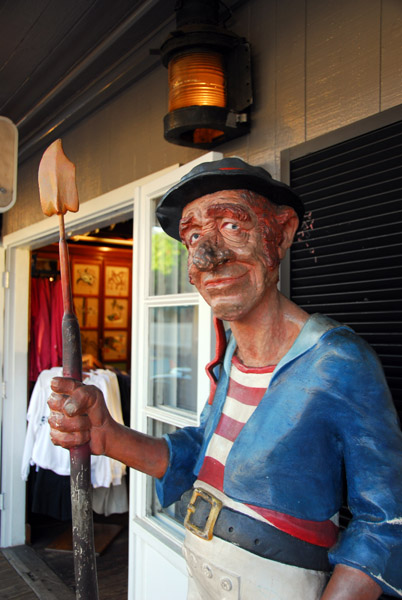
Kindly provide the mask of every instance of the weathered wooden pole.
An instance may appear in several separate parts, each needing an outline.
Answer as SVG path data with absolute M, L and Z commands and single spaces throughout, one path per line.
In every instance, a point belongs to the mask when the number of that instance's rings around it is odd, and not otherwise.
M 62 148 L 61 140 L 55 140 L 44 153 L 39 168 L 39 187 L 41 204 L 43 213 L 48 216 L 55 214 L 59 215 L 59 229 L 60 233 L 59 250 L 64 313 L 62 323 L 63 353 L 63 375 L 82 382 L 82 354 L 79 324 L 73 308 L 71 277 L 68 248 L 65 235 L 64 215 L 67 211 L 78 212 L 79 204 L 75 178 L 75 166 L 65 155 Z M 94 542 L 91 489 L 90 449 L 88 443 L 70 449 L 70 467 L 73 549 L 77 600 L 98 600 L 98 590 Z

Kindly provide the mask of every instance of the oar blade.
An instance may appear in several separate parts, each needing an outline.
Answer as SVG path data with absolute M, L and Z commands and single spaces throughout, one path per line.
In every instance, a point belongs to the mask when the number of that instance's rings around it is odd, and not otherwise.
M 68 211 L 77 212 L 79 208 L 79 203 L 75 175 L 75 166 L 65 155 L 62 147 L 62 143 L 59 138 L 49 146 L 44 153 L 40 162 L 38 175 L 40 198 L 42 210 L 46 216 L 50 216 L 54 214 L 64 214 Z

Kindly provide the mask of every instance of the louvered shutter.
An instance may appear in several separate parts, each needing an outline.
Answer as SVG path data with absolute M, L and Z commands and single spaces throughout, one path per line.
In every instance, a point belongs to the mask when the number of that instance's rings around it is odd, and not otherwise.
M 290 282 L 291 298 L 309 313 L 320 312 L 350 326 L 370 343 L 380 357 L 396 407 L 402 421 L 402 121 L 393 124 L 290 161 L 290 184 L 303 198 L 307 215 L 302 228 L 292 248 L 290 258 Z M 341 512 L 341 526 L 345 528 L 351 516 L 345 506 Z
M 291 298 L 309 313 L 320 312 L 350 326 L 370 343 L 380 357 L 398 412 L 402 418 L 402 121 L 354 138 L 294 160 L 290 164 L 290 180 L 292 187 L 303 197 L 308 217 L 291 251 Z

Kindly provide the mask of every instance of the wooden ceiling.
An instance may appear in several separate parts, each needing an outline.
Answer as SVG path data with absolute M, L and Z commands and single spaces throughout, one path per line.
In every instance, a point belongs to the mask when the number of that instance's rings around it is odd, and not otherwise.
M 19 132 L 19 154 L 20 162 L 53 140 L 74 123 L 86 116 L 149 70 L 160 64 L 160 56 L 149 53 L 152 48 L 158 49 L 169 31 L 175 28 L 174 0 L 3 0 L 0 4 L 0 114 L 9 118 L 17 125 Z

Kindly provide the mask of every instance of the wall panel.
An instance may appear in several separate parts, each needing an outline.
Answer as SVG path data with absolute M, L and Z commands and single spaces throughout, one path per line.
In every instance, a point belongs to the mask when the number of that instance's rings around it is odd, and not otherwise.
M 402 2 L 399 0 L 382 0 L 381 37 L 381 111 L 402 103 Z
M 306 123 L 307 139 L 313 138 L 336 128 L 378 112 L 379 105 L 380 33 L 380 0 L 326 0 L 308 0 L 306 33 L 307 37 L 306 62 Z
M 259 0 L 250 2 L 249 28 L 253 54 L 254 80 L 254 95 L 255 101 L 252 114 L 252 131 L 247 144 L 247 159 L 254 164 L 263 164 L 272 171 L 275 158 L 275 109 L 276 75 L 275 47 L 276 43 L 276 5 L 275 1 L 263 2 Z
M 251 112 L 252 124 L 250 134 L 222 145 L 218 149 L 226 155 L 236 155 L 255 164 L 261 164 L 272 170 L 275 159 L 275 79 L 276 75 L 275 52 L 275 40 L 276 0 L 251 0 L 236 11 L 233 19 L 226 26 L 242 36 L 246 37 L 251 44 L 254 104 Z
M 292 0 L 277 0 L 276 31 L 276 88 L 275 111 L 275 138 L 276 156 L 279 160 L 279 153 L 281 149 L 301 143 L 305 140 L 305 23 L 306 0 L 302 0 L 296 3 Z M 276 174 L 279 178 L 279 164 L 277 161 L 275 167 Z
M 16 231 L 31 223 L 37 222 L 45 218 L 40 207 L 38 185 L 38 169 L 40 160 L 40 156 L 36 155 L 29 161 L 18 167 L 17 184 L 17 194 L 16 203 L 10 211 L 3 213 L 3 217 L 2 234 L 4 235 L 10 232 Z

